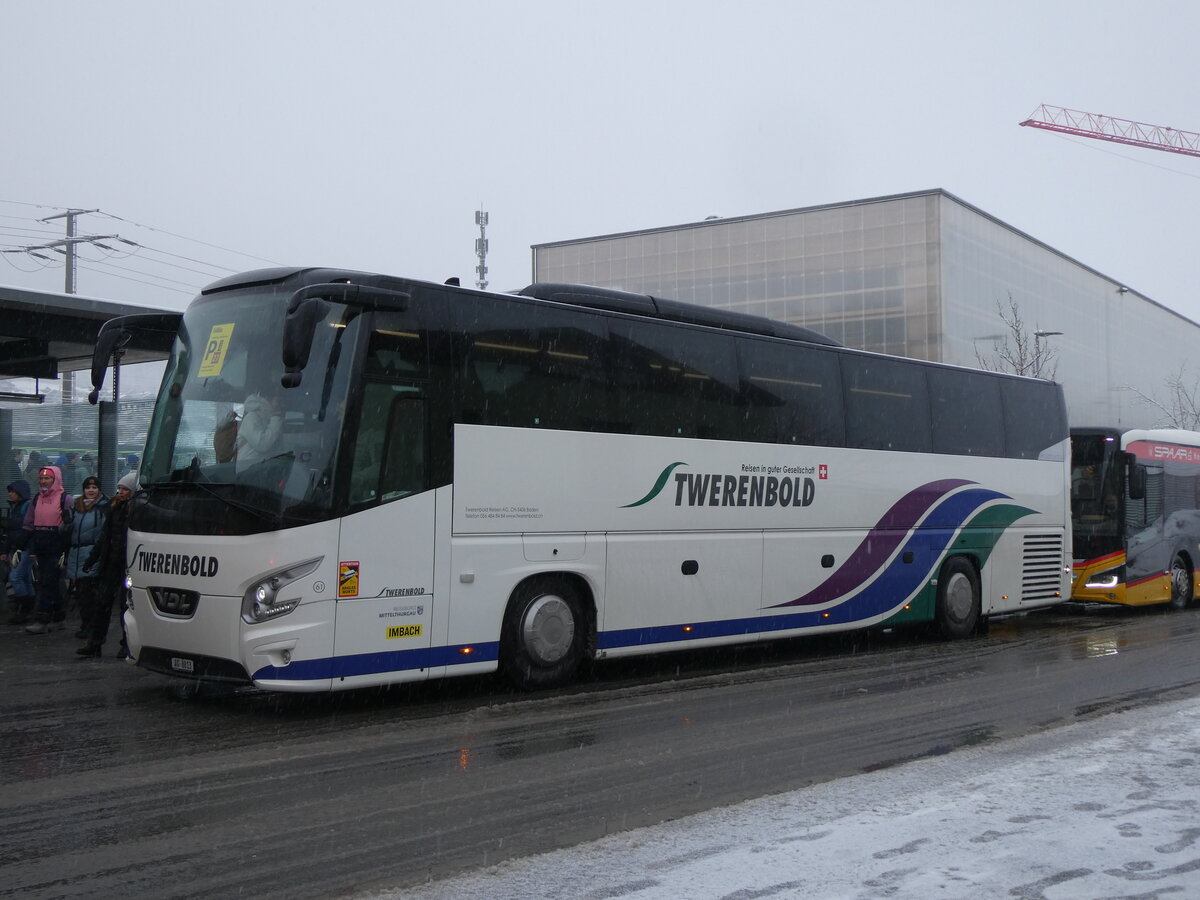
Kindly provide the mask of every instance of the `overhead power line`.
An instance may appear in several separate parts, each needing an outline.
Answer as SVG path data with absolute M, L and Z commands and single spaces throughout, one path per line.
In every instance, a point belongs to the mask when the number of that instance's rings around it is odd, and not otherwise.
M 232 253 L 262 262 L 266 262 L 272 265 L 280 265 L 278 262 L 229 248 L 192 238 L 187 237 L 165 230 L 146 225 L 105 212 L 97 210 L 98 213 L 112 219 L 171 236 L 180 239 L 185 240 L 225 252 Z
M 201 258 L 204 254 L 177 252 L 117 233 L 80 233 L 76 228 L 76 220 L 85 215 L 97 215 L 125 225 L 232 255 L 272 265 L 280 265 L 275 261 L 138 222 L 97 209 L 63 209 L 0 199 L 0 203 L 13 204 L 50 213 L 37 219 L 0 214 L 0 254 L 19 271 L 30 274 L 60 265 L 64 267 L 66 293 L 74 293 L 76 268 L 139 284 L 192 294 L 206 283 L 245 268 L 240 264 L 225 265 Z M 55 237 L 56 232 L 44 226 L 56 219 L 66 219 L 65 237 Z M 172 278 L 163 270 L 200 276 L 189 280 L 186 274 Z M 32 266 L 15 265 L 18 259 L 28 259 Z M 94 247 L 95 254 L 80 253 Z

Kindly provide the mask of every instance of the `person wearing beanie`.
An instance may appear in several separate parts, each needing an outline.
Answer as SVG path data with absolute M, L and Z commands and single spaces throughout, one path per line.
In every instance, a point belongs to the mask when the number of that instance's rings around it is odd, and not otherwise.
M 102 533 L 104 523 L 108 516 L 109 503 L 101 490 L 98 476 L 87 476 L 82 483 L 82 493 L 75 500 L 73 506 L 74 515 L 71 524 L 66 528 L 68 541 L 66 564 L 66 577 L 80 614 L 81 628 L 75 636 L 79 639 L 89 639 L 92 614 L 96 604 L 96 590 L 98 585 L 94 572 L 83 572 L 83 563 Z
M 97 581 L 96 599 L 93 608 L 86 645 L 76 651 L 80 656 L 99 657 L 108 633 L 114 605 L 120 610 L 124 609 L 125 571 L 128 522 L 132 496 L 137 488 L 137 472 L 131 472 L 121 478 L 115 495 L 110 502 L 108 515 L 99 536 L 82 564 L 83 573 L 95 573 Z M 122 640 L 116 657 L 123 659 L 129 656 L 122 623 Z

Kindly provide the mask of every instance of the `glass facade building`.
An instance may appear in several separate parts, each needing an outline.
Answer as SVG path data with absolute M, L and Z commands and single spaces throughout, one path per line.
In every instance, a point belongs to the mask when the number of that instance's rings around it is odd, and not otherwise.
M 1027 336 L 1040 331 L 1057 353 L 1055 378 L 1064 385 L 1072 424 L 1147 427 L 1163 424 L 1162 415 L 1138 395 L 1167 398 L 1167 381 L 1187 363 L 1200 341 L 1200 326 L 940 189 L 745 217 L 714 219 L 680 226 L 534 245 L 533 280 L 593 284 L 765 316 L 814 329 L 851 347 L 972 367 L 995 359 L 997 349 L 1013 339 L 1000 314 L 1014 304 L 1021 313 Z

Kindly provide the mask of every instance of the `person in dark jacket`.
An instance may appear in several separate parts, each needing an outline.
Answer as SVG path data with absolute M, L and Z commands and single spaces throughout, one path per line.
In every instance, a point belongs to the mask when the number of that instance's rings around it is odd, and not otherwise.
M 24 519 L 30 500 L 30 486 L 24 479 L 19 478 L 8 484 L 9 513 L 4 532 L 0 539 L 0 560 L 9 564 L 8 584 L 14 609 L 8 623 L 12 625 L 24 625 L 29 623 L 35 599 L 32 578 L 32 557 L 24 551 L 28 535 L 23 526 Z
M 82 570 L 87 573 L 97 570 L 97 587 L 88 643 L 76 651 L 80 656 L 99 657 L 109 630 L 114 604 L 120 611 L 124 606 L 127 535 L 130 502 L 137 485 L 137 473 L 129 473 L 119 481 L 117 491 L 109 505 L 109 512 L 99 536 L 83 563 Z M 122 640 L 116 657 L 123 659 L 129 656 L 122 623 Z
M 74 515 L 70 524 L 64 528 L 68 545 L 65 572 L 72 595 L 75 599 L 80 613 L 81 627 L 76 637 L 82 640 L 90 639 L 91 616 L 96 602 L 97 583 L 95 573 L 83 571 L 83 563 L 100 536 L 109 510 L 108 501 L 100 489 L 99 479 L 94 475 L 84 479 L 80 496 L 75 498 L 73 506 Z

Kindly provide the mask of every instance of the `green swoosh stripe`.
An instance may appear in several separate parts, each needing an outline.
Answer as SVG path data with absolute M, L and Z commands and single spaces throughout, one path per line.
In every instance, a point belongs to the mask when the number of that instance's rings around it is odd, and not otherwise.
M 963 534 L 988 535 L 981 542 L 977 550 L 981 567 L 986 564 L 997 543 L 1008 527 L 1019 519 L 1029 515 L 1035 514 L 1035 510 L 1014 504 L 1001 504 L 985 509 L 969 521 L 963 530 Z
M 671 474 L 675 468 L 687 464 L 683 462 L 674 462 L 663 470 L 650 492 L 641 499 L 633 503 L 625 505 L 619 508 L 631 508 L 646 504 L 656 497 L 664 488 Z

